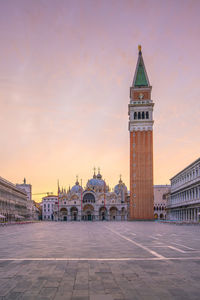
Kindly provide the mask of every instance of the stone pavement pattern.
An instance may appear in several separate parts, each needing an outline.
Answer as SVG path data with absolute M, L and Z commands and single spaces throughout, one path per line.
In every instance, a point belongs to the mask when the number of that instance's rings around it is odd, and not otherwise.
M 200 226 L 181 226 L 147 222 L 82 222 L 66 223 L 42 222 L 34 224 L 10 226 L 6 228 L 0 228 L 0 299 L 74 299 L 104 300 L 122 299 L 126 300 L 139 299 L 199 299 L 200 265 Z

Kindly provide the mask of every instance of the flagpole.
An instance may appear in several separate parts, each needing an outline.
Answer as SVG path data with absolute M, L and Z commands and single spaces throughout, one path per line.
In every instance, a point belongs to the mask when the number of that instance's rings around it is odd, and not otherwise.
M 81 180 L 81 221 L 82 219 L 82 178 Z
M 104 209 L 106 205 L 105 204 L 105 190 L 106 188 L 105 183 L 105 179 L 104 182 Z
M 59 220 L 59 198 L 60 190 L 59 183 L 59 179 L 58 182 L 58 222 Z

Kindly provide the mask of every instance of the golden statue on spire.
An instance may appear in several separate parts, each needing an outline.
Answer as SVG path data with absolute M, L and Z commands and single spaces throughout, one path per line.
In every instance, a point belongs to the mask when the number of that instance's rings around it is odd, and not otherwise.
M 141 47 L 142 49 L 141 45 L 138 45 L 138 49 L 140 53 L 141 51 Z

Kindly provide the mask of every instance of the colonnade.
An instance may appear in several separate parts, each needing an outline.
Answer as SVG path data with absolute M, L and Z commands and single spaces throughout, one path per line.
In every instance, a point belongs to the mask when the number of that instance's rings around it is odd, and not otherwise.
M 168 219 L 178 221 L 188 221 L 199 222 L 200 220 L 200 207 L 192 208 L 188 207 L 190 208 L 181 208 L 171 209 L 168 215 Z
M 185 191 L 174 193 L 176 194 L 172 195 L 170 201 L 172 205 L 178 203 L 189 201 L 195 200 L 199 200 L 200 198 L 200 186 L 195 186 L 197 187 L 190 187 L 185 190 Z

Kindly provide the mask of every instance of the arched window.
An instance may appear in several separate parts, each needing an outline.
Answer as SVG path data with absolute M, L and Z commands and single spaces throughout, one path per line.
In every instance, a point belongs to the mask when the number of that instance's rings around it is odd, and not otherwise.
M 147 110 L 146 115 L 146 119 L 149 119 L 149 112 Z
M 93 194 L 92 193 L 88 193 L 84 195 L 83 198 L 83 203 L 95 203 L 95 198 Z
M 134 119 L 137 119 L 137 112 L 134 112 Z
M 142 119 L 145 119 L 145 114 L 146 113 L 142 112 Z
M 138 112 L 138 119 L 141 119 L 141 112 Z

